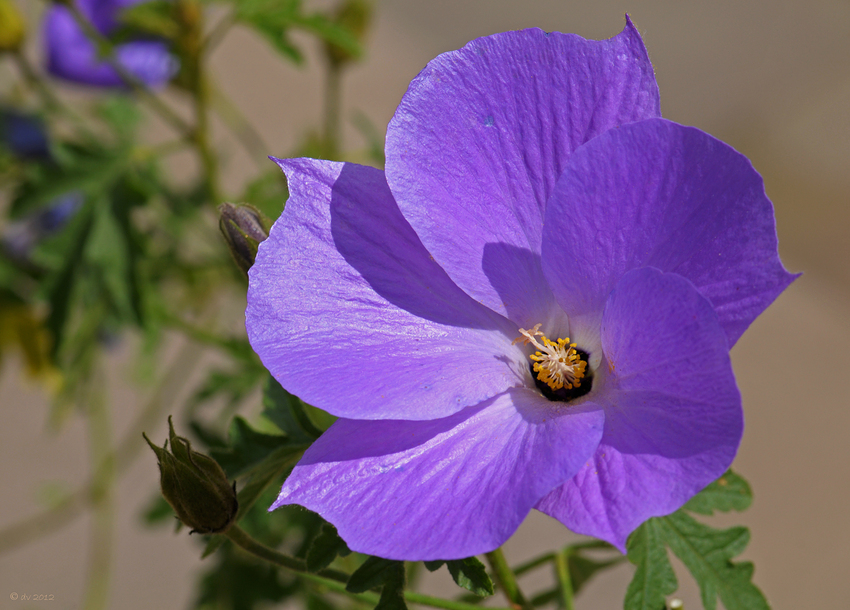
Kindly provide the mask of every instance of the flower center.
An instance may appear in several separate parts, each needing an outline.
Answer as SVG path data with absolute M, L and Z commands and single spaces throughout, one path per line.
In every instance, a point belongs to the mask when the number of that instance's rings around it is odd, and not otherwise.
M 575 343 L 571 343 L 569 338 L 560 338 L 554 342 L 547 338 L 539 329 L 542 324 L 536 324 L 532 329 L 528 330 L 520 328 L 521 337 L 516 338 L 513 343 L 522 342 L 526 344 L 530 343 L 539 350 L 528 357 L 533 361 L 532 369 L 539 381 L 544 383 L 553 391 L 564 389 L 569 390 L 581 387 L 581 381 L 585 376 L 587 362 L 581 359 L 581 355 L 577 352 Z M 535 337 L 541 337 L 539 342 Z

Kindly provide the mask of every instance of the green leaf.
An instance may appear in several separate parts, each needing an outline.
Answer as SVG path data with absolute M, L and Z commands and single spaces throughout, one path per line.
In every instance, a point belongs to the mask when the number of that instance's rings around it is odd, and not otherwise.
M 254 505 L 266 489 L 274 482 L 283 478 L 286 473 L 291 470 L 306 447 L 302 445 L 281 445 L 269 454 L 260 462 L 252 467 L 249 471 L 250 477 L 247 482 L 237 493 L 239 509 L 235 522 L 243 518 Z M 202 555 L 203 559 L 213 553 L 222 545 L 226 538 L 221 535 L 212 535 Z M 216 450 L 210 450 L 211 454 Z
M 429 572 L 434 572 L 444 565 L 445 561 L 439 560 L 435 560 L 433 561 L 425 561 L 423 562 L 425 566 Z
M 239 503 L 239 513 L 237 517 L 237 521 L 250 509 L 259 497 L 271 483 L 283 479 L 285 474 L 295 465 L 306 447 L 302 445 L 286 445 L 280 447 L 270 454 L 259 464 L 251 470 L 251 477 L 237 495 Z
M 216 560 L 201 578 L 198 584 L 198 596 L 192 607 L 205 610 L 224 608 L 231 610 L 251 610 L 270 607 L 291 596 L 297 589 L 297 584 L 288 579 L 285 572 L 267 563 L 257 561 L 229 545 L 216 556 Z
M 347 28 L 324 15 L 317 13 L 309 15 L 294 15 L 292 25 L 316 35 L 325 41 L 337 46 L 353 58 L 360 58 L 362 54 L 362 48 L 354 33 Z
M 307 569 L 313 572 L 317 572 L 329 566 L 338 555 L 344 556 L 351 553 L 346 544 L 341 538 L 333 525 L 326 523 L 319 534 L 313 541 L 308 551 L 306 558 Z
M 142 519 L 145 524 L 150 525 L 160 524 L 165 521 L 169 520 L 173 520 L 176 516 L 173 509 L 164 498 L 161 493 L 157 492 L 155 496 L 149 504 L 142 514 Z
M 715 610 L 718 595 L 727 610 L 769 610 L 769 605 L 761 592 L 751 581 L 754 570 L 753 564 L 749 562 L 732 563 L 731 559 L 741 553 L 749 542 L 750 535 L 747 528 L 740 527 L 718 530 L 700 523 L 681 510 L 671 515 L 657 520 L 664 539 L 674 553 L 681 559 L 700 586 L 702 601 L 706 610 Z
M 168 0 L 148 0 L 126 8 L 119 13 L 119 27 L 114 31 L 110 33 L 110 38 L 114 43 L 122 42 L 130 38 L 139 38 L 139 33 L 169 40 L 176 40 L 180 33 L 180 26 L 174 19 L 175 9 L 174 3 Z
M 74 286 L 81 267 L 80 262 L 93 222 L 92 206 L 84 206 L 73 218 L 71 224 L 64 233 L 70 242 L 67 246 L 65 260 L 61 267 L 45 281 L 43 285 L 46 291 L 45 297 L 49 304 L 50 310 L 46 320 L 45 326 L 52 335 L 52 341 L 51 357 L 55 360 L 64 342 L 67 323 L 71 307 L 71 299 Z
M 395 564 L 386 571 L 386 575 L 379 602 L 376 606 L 375 610 L 408 610 L 404 598 L 405 577 L 404 562 L 392 562 Z
M 494 594 L 494 585 L 485 568 L 484 564 L 474 557 L 470 557 L 462 560 L 450 560 L 446 562 L 449 571 L 456 584 L 463 588 L 468 590 L 480 597 L 486 597 Z
M 362 53 L 361 47 L 355 35 L 346 28 L 320 13 L 308 14 L 303 13 L 300 0 L 234 0 L 236 19 L 252 27 L 263 36 L 282 54 L 296 63 L 303 62 L 303 54 L 289 39 L 290 30 L 299 29 L 315 35 L 325 41 L 336 45 L 355 57 L 359 57 Z
M 737 474 L 729 470 L 716 481 L 712 483 L 691 499 L 683 508 L 689 511 L 704 515 L 712 515 L 715 510 L 726 512 L 731 510 L 740 511 L 746 510 L 752 502 L 752 491 L 747 481 Z
M 228 434 L 229 445 L 227 449 L 212 448 L 209 453 L 222 467 L 230 478 L 235 478 L 242 475 L 259 464 L 279 448 L 288 444 L 289 439 L 284 436 L 265 434 L 254 430 L 242 416 L 235 416 L 232 421 Z
M 627 543 L 628 559 L 638 567 L 627 589 L 624 604 L 624 610 L 664 610 L 666 606 L 666 596 L 676 591 L 678 584 L 667 554 L 663 532 L 658 519 L 649 519 L 630 535 Z
M 141 121 L 142 117 L 139 107 L 130 96 L 122 95 L 112 95 L 105 98 L 98 103 L 97 112 L 100 117 L 110 128 L 116 137 L 117 142 L 129 148 L 133 143 L 137 128 Z M 156 2 L 145 2 L 129 9 L 132 10 L 146 10 Z
M 389 578 L 393 577 L 400 566 L 403 573 L 403 562 L 391 560 L 370 556 L 351 576 L 346 586 L 346 590 L 353 593 L 362 593 L 382 585 Z
M 111 307 L 121 319 L 137 321 L 136 310 L 133 301 L 133 291 L 130 261 L 126 236 L 114 215 L 111 206 L 102 200 L 96 207 L 93 227 L 87 241 L 84 256 L 87 263 L 97 270 L 102 288 L 109 297 Z
M 269 376 L 263 395 L 263 414 L 287 435 L 293 442 L 310 443 L 320 436 L 322 432 L 313 422 L 307 412 L 306 406 L 302 401 L 285 390 L 273 377 Z

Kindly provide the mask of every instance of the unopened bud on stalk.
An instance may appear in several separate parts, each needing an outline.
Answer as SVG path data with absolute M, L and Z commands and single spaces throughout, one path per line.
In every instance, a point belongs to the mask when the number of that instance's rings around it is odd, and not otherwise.
M 233 523 L 238 511 L 238 503 L 234 483 L 231 487 L 223 470 L 215 460 L 192 449 L 188 440 L 175 434 L 171 418 L 169 417 L 169 438 L 171 445 L 171 453 L 167 451 L 168 441 L 161 448 L 155 445 L 143 434 L 145 439 L 156 454 L 161 474 L 161 490 L 164 497 L 172 507 L 180 521 L 192 528 L 190 533 L 212 534 L 225 532 Z
M 25 37 L 26 29 L 24 20 L 13 0 L 0 0 L 0 52 L 14 52 L 20 49 L 22 43 Z
M 371 23 L 373 10 L 371 0 L 344 0 L 339 6 L 332 18 L 335 22 L 350 32 L 359 44 L 362 46 Z M 359 56 L 355 56 L 351 52 L 340 46 L 331 42 L 325 42 L 325 53 L 331 63 L 338 66 L 359 59 Z
M 267 239 L 271 226 L 271 221 L 254 206 L 247 204 L 240 204 L 224 203 L 219 206 L 220 218 L 220 229 L 227 243 L 234 260 L 241 270 L 247 274 L 255 260 L 259 243 Z

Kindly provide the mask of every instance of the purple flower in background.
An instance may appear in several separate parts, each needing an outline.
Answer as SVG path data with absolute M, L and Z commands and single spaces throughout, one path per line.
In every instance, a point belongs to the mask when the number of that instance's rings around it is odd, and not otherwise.
M 277 160 L 289 179 L 290 198 L 251 268 L 246 316 L 249 339 L 266 366 L 287 390 L 341 418 L 304 454 L 272 507 L 299 503 L 328 519 L 353 550 L 393 559 L 424 560 L 460 558 L 492 550 L 506 541 L 533 507 L 547 513 L 576 532 L 604 539 L 623 550 L 628 535 L 647 518 L 671 513 L 726 470 L 735 456 L 743 430 L 741 401 L 727 352 L 748 326 L 793 280 L 778 259 L 774 216 L 761 179 L 745 157 L 705 133 L 660 118 L 657 84 L 640 35 L 628 19 L 624 32 L 607 41 L 589 41 L 574 35 L 528 30 L 487 36 L 435 59 L 412 82 L 387 130 L 386 170 L 308 159 Z
M 43 35 L 46 47 L 47 70 L 54 75 L 70 81 L 104 87 L 119 87 L 125 84 L 108 61 L 98 57 L 96 46 L 86 35 L 76 22 L 70 10 L 66 7 L 55 5 L 48 10 L 44 23 Z M 169 52 L 167 44 L 158 40 L 134 40 L 117 45 L 114 55 L 119 63 L 139 80 L 153 88 L 166 84 L 178 69 L 177 59 Z M 117 28 L 119 11 L 145 0 L 73 0 L 81 11 L 101 34 L 108 35 Z
M 48 138 L 44 122 L 37 116 L 20 112 L 12 108 L 0 107 L 0 146 L 5 147 L 16 156 L 26 159 L 45 159 L 50 157 Z

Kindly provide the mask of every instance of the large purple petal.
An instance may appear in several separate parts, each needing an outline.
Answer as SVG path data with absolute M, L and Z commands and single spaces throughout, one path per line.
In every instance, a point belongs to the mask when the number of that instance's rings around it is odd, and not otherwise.
M 657 118 L 613 129 L 577 149 L 554 191 L 546 213 L 543 249 L 543 267 L 552 290 L 571 319 L 572 328 L 595 329 L 607 295 L 627 270 L 647 266 L 675 272 L 689 279 L 714 306 L 731 347 L 749 325 L 794 279 L 779 261 L 773 207 L 765 195 L 763 181 L 747 159 L 727 145 L 698 130 Z
M 460 50 L 437 56 L 412 82 L 389 125 L 387 136 L 387 181 L 401 209 L 429 251 L 460 287 L 474 298 L 526 328 L 545 320 L 554 302 L 540 268 L 541 235 L 545 205 L 572 152 L 583 143 L 606 130 L 628 122 L 660 115 L 657 86 L 646 51 L 635 27 L 628 21 L 622 33 L 607 41 L 588 41 L 578 36 L 534 29 L 504 33 L 474 40 Z
M 105 87 L 118 87 L 126 85 L 108 62 L 98 57 L 96 47 L 79 27 L 68 9 L 61 6 L 50 7 L 45 19 L 43 35 L 46 47 L 47 70 L 53 75 L 70 81 Z M 178 65 L 176 58 L 170 53 L 165 43 L 152 40 L 140 40 L 118 45 L 115 50 L 117 61 L 140 81 L 152 87 L 165 85 L 177 71 Z M 98 7 L 83 2 L 80 9 L 101 29 L 114 20 L 114 8 L 108 11 L 94 12 Z
M 339 420 L 309 449 L 285 483 L 273 509 L 285 504 L 299 504 L 319 513 L 333 524 L 352 550 L 392 559 L 416 560 L 459 559 L 495 549 L 508 539 L 540 497 L 575 474 L 594 451 L 602 432 L 603 413 L 590 402 L 573 408 L 549 402 L 534 390 L 515 389 L 448 418 L 424 422 Z
M 627 536 L 647 518 L 672 513 L 727 469 L 734 457 L 744 429 L 741 401 L 729 359 L 726 336 L 710 303 L 684 277 L 650 268 L 629 271 L 618 284 L 605 305 L 602 326 L 603 367 L 590 398 L 604 407 L 606 416 L 604 435 L 594 457 L 574 478 L 545 497 L 536 507 L 559 520 L 574 531 L 607 540 L 624 551 Z
M 291 196 L 283 213 L 261 246 L 251 273 L 246 316 L 249 339 L 265 365 L 287 390 L 334 415 L 356 419 L 430 419 L 446 416 L 487 399 L 511 387 L 531 382 L 524 353 L 510 342 L 519 334 L 514 324 L 471 299 L 453 283 L 429 255 L 396 206 L 380 170 L 356 165 L 302 159 L 278 161 L 288 177 Z

